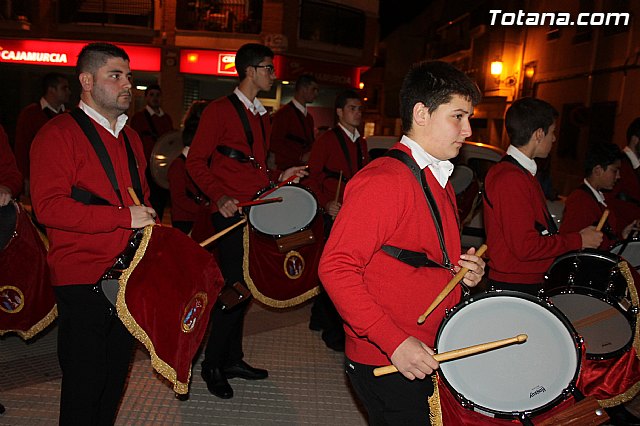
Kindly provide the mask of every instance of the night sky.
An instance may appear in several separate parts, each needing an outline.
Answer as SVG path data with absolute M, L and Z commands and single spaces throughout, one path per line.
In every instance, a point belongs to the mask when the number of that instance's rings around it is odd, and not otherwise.
M 428 5 L 429 1 L 405 2 L 401 2 L 397 0 L 380 0 L 380 7 L 379 11 L 380 21 L 380 38 L 383 39 L 399 26 L 411 20 Z

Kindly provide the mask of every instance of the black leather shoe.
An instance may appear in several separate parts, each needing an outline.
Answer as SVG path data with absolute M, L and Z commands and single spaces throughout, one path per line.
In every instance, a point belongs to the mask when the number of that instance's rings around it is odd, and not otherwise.
M 268 371 L 263 369 L 255 368 L 246 363 L 244 360 L 241 360 L 236 363 L 230 366 L 223 369 L 225 375 L 227 379 L 236 378 L 240 378 L 248 380 L 260 380 L 264 379 L 268 377 Z
M 229 384 L 226 376 L 221 369 L 208 367 L 208 368 L 203 367 L 201 375 L 205 382 L 210 393 L 222 399 L 229 399 L 233 397 L 233 390 Z
M 622 404 L 617 406 L 608 408 L 605 409 L 610 418 L 610 423 L 615 426 L 640 426 L 640 419 L 628 411 L 626 409 Z

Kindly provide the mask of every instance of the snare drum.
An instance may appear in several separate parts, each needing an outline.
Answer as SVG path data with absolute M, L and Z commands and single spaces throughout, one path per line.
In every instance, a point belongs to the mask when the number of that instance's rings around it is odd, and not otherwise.
M 640 235 L 638 232 L 634 232 L 627 240 L 616 243 L 609 251 L 614 254 L 622 257 L 627 260 L 631 267 L 640 272 Z
M 580 368 L 582 342 L 570 323 L 555 307 L 546 301 L 520 292 L 500 291 L 484 293 L 465 299 L 448 313 L 437 334 L 436 347 L 440 353 L 491 341 L 512 337 L 523 333 L 528 335 L 527 342 L 440 364 L 442 378 L 463 407 L 493 417 L 512 419 L 533 416 L 552 408 L 568 398 L 575 387 Z
M 318 214 L 318 205 L 315 195 L 308 189 L 300 185 L 291 183 L 283 186 L 268 194 L 267 198 L 274 198 L 281 197 L 283 201 L 250 207 L 248 216 L 249 222 L 254 229 L 260 233 L 278 238 L 308 229 Z M 270 189 L 266 188 L 257 193 L 257 198 Z
M 618 263 L 622 260 L 617 256 L 610 253 L 592 250 L 585 250 L 568 253 L 556 259 L 546 274 L 543 286 L 543 295 L 549 298 L 556 307 L 565 314 L 584 340 L 588 359 L 603 359 L 617 357 L 630 348 L 633 340 L 636 316 L 628 297 L 628 288 L 626 280 L 619 270 Z

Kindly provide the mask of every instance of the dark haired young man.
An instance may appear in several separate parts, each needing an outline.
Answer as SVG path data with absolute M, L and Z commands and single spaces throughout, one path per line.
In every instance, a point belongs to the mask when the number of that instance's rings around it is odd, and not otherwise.
M 548 102 L 531 98 L 523 98 L 514 102 L 506 114 L 505 125 L 511 143 L 503 160 L 490 169 L 485 180 L 484 219 L 489 256 L 489 281 L 494 288 L 521 291 L 536 295 L 542 287 L 545 273 L 557 257 L 569 251 L 584 248 L 596 248 L 602 240 L 602 234 L 592 226 L 564 235 L 558 234 L 556 225 L 548 210 L 542 189 L 535 177 L 537 167 L 534 158 L 547 158 L 555 140 L 555 123 L 558 113 Z
M 126 127 L 126 113 L 132 98 L 129 58 L 123 49 L 107 43 L 93 43 L 85 46 L 79 54 L 76 69 L 82 90 L 79 108 L 70 114 L 62 114 L 49 121 L 36 136 L 31 152 L 32 201 L 39 220 L 46 228 L 50 243 L 48 258 L 58 309 L 58 356 L 63 375 L 60 406 L 60 425 L 112 425 L 115 420 L 119 402 L 124 390 L 133 343 L 133 339 L 106 298 L 97 288 L 96 283 L 126 246 L 133 228 L 140 228 L 155 223 L 155 212 L 149 207 L 135 205 L 125 188 L 134 187 L 143 201 L 148 201 L 148 189 L 143 171 L 146 164 L 141 142 L 136 132 Z M 90 140 L 91 131 L 97 135 L 93 142 L 103 146 L 113 169 L 112 175 L 120 190 L 116 192 Z
M 271 151 L 275 158 L 275 164 L 281 169 L 306 164 L 315 136 L 314 118 L 307 110 L 307 104 L 312 102 L 317 98 L 319 90 L 316 78 L 309 74 L 303 74 L 296 81 L 293 99 L 288 103 L 280 108 L 272 117 Z
M 474 254 L 475 248 L 462 255 L 454 192 L 447 179 L 454 167 L 448 160 L 457 155 L 465 139 L 471 135 L 470 117 L 480 97 L 479 89 L 464 73 L 443 62 L 423 62 L 413 66 L 404 79 L 400 93 L 401 113 L 405 135 L 392 148 L 400 158 L 381 157 L 367 165 L 351 179 L 346 189 L 343 203 L 325 247 L 319 268 L 321 281 L 345 322 L 346 372 L 355 390 L 368 412 L 370 424 L 429 425 L 429 397 L 433 392 L 433 381 L 429 376 L 438 365 L 433 356 L 434 337 L 446 311 L 459 301 L 461 293 L 459 286 L 431 313 L 424 324 L 418 326 L 417 319 L 444 288 L 456 270 L 465 267 L 470 268 L 463 279 L 467 285 L 476 286 L 484 273 L 484 262 Z M 373 368 L 391 363 L 402 373 L 377 378 L 372 375 Z M 403 252 L 412 252 L 424 261 L 418 266 L 406 263 Z M 422 184 L 407 165 L 412 166 L 431 194 L 429 203 Z
M 216 230 L 222 230 L 238 222 L 241 218 L 238 203 L 251 200 L 259 190 L 268 186 L 271 181 L 283 181 L 294 175 L 301 177 L 307 174 L 303 167 L 293 167 L 281 172 L 277 170 L 267 170 L 266 162 L 271 126 L 267 111 L 256 96 L 261 91 L 269 91 L 275 79 L 272 50 L 261 44 L 250 43 L 242 46 L 236 53 L 235 63 L 239 78 L 239 85 L 231 95 L 220 98 L 210 103 L 203 113 L 191 146 L 186 165 L 189 173 L 197 185 L 211 201 L 213 210 L 212 221 Z M 252 367 L 243 360 L 242 342 L 244 318 L 248 304 L 244 304 L 225 311 L 218 305 L 213 308 L 211 316 L 212 330 L 205 351 L 205 359 L 202 364 L 202 376 L 212 394 L 224 399 L 233 398 L 233 390 L 226 379 L 237 377 L 250 380 L 265 379 L 269 373 L 265 370 Z M 243 228 L 239 227 L 218 240 L 218 261 L 226 284 L 230 285 L 243 280 Z
M 623 149 L 624 156 L 622 158 L 620 168 L 620 178 L 615 184 L 612 190 L 605 193 L 605 199 L 611 210 L 615 211 L 621 223 L 628 223 L 640 217 L 640 117 L 633 120 L 629 125 L 626 132 L 626 138 L 627 144 Z

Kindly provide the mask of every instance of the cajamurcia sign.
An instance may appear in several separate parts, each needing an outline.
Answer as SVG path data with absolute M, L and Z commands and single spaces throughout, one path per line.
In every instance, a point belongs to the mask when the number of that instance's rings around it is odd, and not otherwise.
M 62 63 L 67 64 L 68 62 L 66 53 L 48 52 L 17 51 L 11 50 L 5 50 L 0 47 L 0 58 L 7 61 L 26 62 Z

